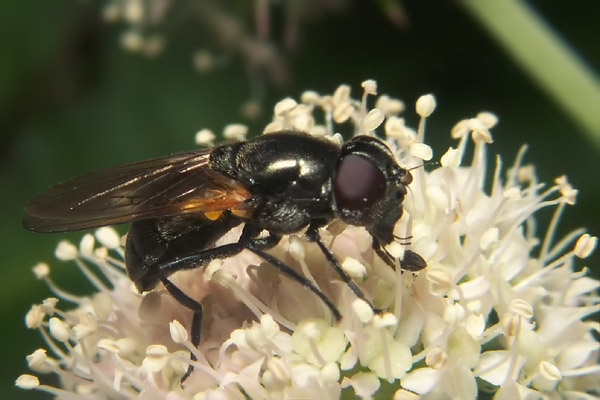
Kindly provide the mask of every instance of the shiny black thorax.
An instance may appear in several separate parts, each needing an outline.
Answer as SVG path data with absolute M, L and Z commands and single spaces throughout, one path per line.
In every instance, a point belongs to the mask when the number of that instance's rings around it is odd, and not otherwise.
M 126 263 L 130 277 L 141 291 L 152 289 L 174 261 L 213 247 L 216 241 L 233 227 L 245 222 L 246 240 L 256 236 L 264 230 L 274 237 L 297 232 L 308 226 L 317 227 L 323 226 L 335 218 L 340 218 L 347 223 L 365 227 L 373 236 L 376 243 L 389 244 L 393 239 L 393 227 L 402 214 L 402 201 L 406 192 L 404 177 L 408 172 L 398 166 L 389 148 L 374 137 L 358 136 L 340 146 L 331 140 L 297 132 L 279 132 L 260 136 L 254 139 L 215 147 L 210 154 L 209 168 L 215 173 L 222 174 L 242 184 L 250 192 L 250 214 L 242 218 L 226 211 L 217 221 L 210 221 L 202 215 L 185 215 L 132 222 L 126 246 Z M 366 162 L 369 173 L 363 176 L 354 172 L 352 161 L 355 157 Z M 365 196 L 352 194 L 352 189 L 358 180 L 368 181 Z M 215 258 L 221 258 L 225 253 L 206 251 L 204 256 L 196 259 L 202 265 Z M 358 173 L 362 170 L 359 162 Z
M 290 132 L 261 136 L 255 140 L 217 147 L 210 154 L 210 168 L 245 184 L 251 194 L 250 202 L 253 203 L 252 223 L 275 234 L 287 234 L 296 232 L 315 219 L 331 220 L 334 215 L 332 200 L 332 179 L 340 153 L 341 147 L 328 140 L 318 138 L 304 134 Z

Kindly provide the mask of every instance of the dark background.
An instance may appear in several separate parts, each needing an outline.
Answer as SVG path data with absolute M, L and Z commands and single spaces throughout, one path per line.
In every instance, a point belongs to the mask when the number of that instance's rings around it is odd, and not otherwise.
M 192 68 L 191 56 L 202 33 L 197 23 L 177 13 L 159 29 L 168 37 L 164 53 L 155 59 L 126 52 L 118 44 L 124 25 L 108 25 L 101 19 L 101 2 L 81 2 L 70 0 L 8 0 L 0 5 L 0 183 L 2 201 L 0 230 L 2 281 L 0 296 L 2 354 L 0 390 L 3 398 L 40 398 L 40 393 L 14 389 L 14 379 L 28 371 L 24 357 L 43 345 L 38 332 L 26 330 L 23 317 L 31 305 L 51 295 L 48 289 L 33 277 L 31 266 L 40 261 L 51 263 L 53 279 L 81 295 L 88 290 L 73 266 L 55 261 L 53 254 L 56 243 L 67 236 L 76 242 L 82 234 L 44 235 L 27 232 L 21 226 L 23 204 L 43 188 L 73 175 L 120 163 L 194 148 L 194 133 L 204 127 L 220 132 L 227 123 L 246 122 L 254 133 L 264 126 L 276 101 L 286 96 L 298 97 L 306 88 L 329 94 L 341 83 L 352 84 L 355 97 L 360 93 L 360 82 L 369 77 L 377 80 L 380 92 L 405 100 L 408 109 L 405 116 L 412 127 L 417 125 L 413 102 L 422 94 L 434 93 L 439 107 L 427 123 L 427 137 L 437 160 L 450 145 L 456 146 L 447 133 L 457 121 L 490 110 L 501 118 L 492 132 L 495 142 L 489 149 L 490 155 L 501 154 L 507 167 L 523 143 L 530 143 L 525 162 L 535 164 L 540 181 L 551 183 L 554 178 L 565 173 L 574 187 L 580 190 L 576 207 L 567 207 L 558 230 L 561 235 L 583 225 L 594 235 L 600 234 L 597 208 L 600 200 L 598 150 L 571 119 L 545 94 L 462 8 L 457 1 L 404 1 L 406 22 L 399 28 L 371 2 L 347 2 L 347 7 L 315 16 L 303 25 L 298 42 L 286 56 L 288 79 L 283 85 L 265 79 L 264 113 L 254 121 L 247 121 L 239 111 L 251 92 L 246 65 L 234 53 L 224 65 L 205 75 L 200 74 Z M 598 46 L 600 3 L 591 1 L 565 3 L 559 0 L 529 2 L 597 73 L 600 62 Z M 284 28 L 276 9 L 272 17 L 275 35 Z M 539 229 L 543 233 L 551 212 L 540 213 Z M 598 255 L 583 264 L 598 272 Z

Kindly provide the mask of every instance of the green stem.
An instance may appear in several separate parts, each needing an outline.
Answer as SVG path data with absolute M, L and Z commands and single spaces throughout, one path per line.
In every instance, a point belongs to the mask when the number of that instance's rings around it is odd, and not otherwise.
M 494 37 L 535 81 L 582 127 L 596 145 L 600 147 L 600 83 L 595 75 L 563 40 L 522 0 L 463 0 L 463 4 L 468 11 L 485 26 Z

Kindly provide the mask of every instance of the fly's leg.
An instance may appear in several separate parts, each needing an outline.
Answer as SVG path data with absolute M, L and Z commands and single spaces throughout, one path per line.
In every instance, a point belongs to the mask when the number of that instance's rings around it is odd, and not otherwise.
M 342 268 L 339 262 L 333 253 L 328 249 L 322 241 L 318 231 L 319 225 L 310 225 L 306 232 L 306 236 L 309 241 L 316 243 L 319 248 L 324 255 L 328 262 L 335 271 L 348 286 L 358 298 L 366 302 L 372 310 L 373 312 L 377 314 L 382 312 L 382 310 L 375 307 L 365 296 L 361 290 L 347 273 Z
M 418 254 L 411 250 L 405 250 L 403 259 L 400 261 L 401 269 L 415 272 L 424 269 L 427 265 L 426 261 Z
M 393 269 L 395 270 L 396 268 L 396 264 L 394 258 L 383 248 L 378 240 L 374 237 L 373 238 L 372 243 L 372 247 L 375 252 L 379 257 L 381 259 L 389 266 Z
M 191 341 L 194 347 L 198 348 L 200 343 L 200 334 L 202 315 L 202 305 L 197 301 L 191 298 L 164 276 L 161 276 L 160 279 L 163 284 L 172 297 L 188 309 L 192 310 L 193 314 L 191 330 Z M 190 352 L 190 363 L 186 372 L 180 382 L 182 386 L 184 383 L 194 370 L 193 361 L 194 363 L 197 359 L 196 355 L 192 352 Z
M 329 309 L 334 317 L 336 322 L 340 320 L 342 316 L 338 309 L 328 297 L 317 287 L 309 280 L 294 269 L 275 257 L 267 253 L 260 248 L 255 247 L 251 243 L 247 249 L 256 254 L 271 264 L 283 273 L 287 275 L 314 293 Z
M 221 259 L 230 257 L 241 252 L 257 233 L 248 225 L 246 225 L 238 242 L 203 250 L 162 263 L 158 267 L 160 271 L 159 278 L 167 290 L 173 297 L 179 303 L 193 312 L 191 331 L 191 341 L 194 347 L 198 348 L 200 343 L 202 315 L 202 307 L 201 303 L 193 299 L 170 281 L 167 276 L 181 270 L 200 268 L 215 259 Z M 194 370 L 193 362 L 197 361 L 197 358 L 193 352 L 190 352 L 190 363 L 186 372 L 180 382 L 182 385 Z M 272 247 L 277 244 L 280 238 L 276 238 L 277 239 L 263 244 Z
M 404 253 L 402 260 L 400 260 L 400 265 L 403 271 L 404 270 L 415 272 L 424 269 L 427 265 L 426 261 L 418 254 L 412 250 L 406 249 Z M 376 254 L 387 264 L 394 269 L 396 268 L 396 264 L 394 259 L 383 247 L 379 241 L 375 238 L 373 238 L 372 247 Z

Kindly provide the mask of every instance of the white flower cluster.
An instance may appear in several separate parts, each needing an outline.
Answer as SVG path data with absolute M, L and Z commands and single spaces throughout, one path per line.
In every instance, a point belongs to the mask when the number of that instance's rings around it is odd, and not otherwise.
M 225 260 L 214 260 L 205 269 L 179 272 L 172 276 L 174 283 L 192 297 L 203 301 L 204 313 L 201 348 L 196 349 L 187 338 L 192 314 L 161 289 L 138 295 L 124 270 L 122 240 L 110 227 L 96 230 L 97 246 L 91 234 L 85 235 L 78 248 L 64 241 L 56 250 L 58 259 L 73 261 L 98 290 L 93 296 L 81 298 L 66 293 L 52 283 L 46 263 L 33 269 L 62 300 L 78 305 L 71 311 L 60 310 L 57 298 L 47 299 L 27 313 L 26 324 L 41 331 L 51 355 L 41 348 L 27 357 L 30 368 L 38 374 L 53 373 L 60 377 L 62 388 L 42 385 L 34 375 L 23 375 L 16 381 L 19 388 L 38 388 L 69 399 L 255 399 L 338 398 L 345 393 L 367 399 L 384 389 L 395 399 L 475 398 L 483 391 L 494 393 L 495 399 L 544 398 L 589 398 L 600 393 L 599 346 L 593 335 L 600 331 L 599 324 L 588 318 L 598 310 L 598 282 L 588 276 L 586 267 L 576 271 L 576 259 L 589 256 L 598 239 L 578 230 L 553 243 L 558 220 L 565 205 L 575 203 L 576 192 L 562 176 L 544 192 L 531 167 L 521 166 L 522 150 L 503 183 L 501 163 L 497 157 L 489 193 L 484 191 L 487 163 L 486 152 L 496 118 L 488 112 L 458 123 L 450 133 L 459 143 L 440 158 L 440 166 L 428 173 L 424 168 L 413 169 L 414 179 L 403 205 L 405 212 L 395 228 L 396 237 L 411 238 L 411 243 L 393 243 L 386 249 L 400 259 L 407 246 L 428 261 L 427 269 L 415 274 L 392 269 L 372 252 L 370 235 L 363 229 L 334 222 L 321 232 L 324 241 L 374 304 L 387 312 L 376 315 L 343 284 L 315 246 L 298 236 L 290 236 L 272 250 L 272 254 L 297 270 L 327 294 L 345 318 L 335 325 L 328 310 L 313 293 L 246 251 Z M 432 158 L 431 148 L 424 144 L 425 120 L 436 108 L 433 95 L 422 96 L 415 105 L 421 120 L 416 131 L 404 125 L 402 101 L 378 94 L 375 81 L 364 81 L 362 99 L 352 99 L 349 85 L 340 86 L 331 96 L 308 91 L 299 100 L 285 99 L 275 106 L 274 120 L 265 128 L 265 134 L 291 128 L 339 141 L 342 123 L 356 134 L 380 134 L 395 151 L 401 164 L 413 168 Z M 533 214 L 542 207 L 555 207 L 554 217 L 543 236 L 538 239 Z M 180 380 L 189 365 L 189 352 L 195 354 L 194 371 L 182 387 Z M 247 129 L 236 125 L 225 129 L 229 138 L 243 138 Z M 211 143 L 215 136 L 205 129 L 197 134 L 198 143 Z M 471 163 L 463 161 L 470 142 L 474 147 Z M 374 109 L 367 105 L 376 96 Z

